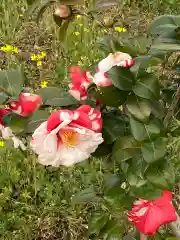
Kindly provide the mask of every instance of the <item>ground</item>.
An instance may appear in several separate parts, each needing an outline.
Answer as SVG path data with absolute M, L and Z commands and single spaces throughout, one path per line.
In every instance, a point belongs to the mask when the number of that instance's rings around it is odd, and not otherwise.
M 87 240 L 87 219 L 90 213 L 95 209 L 105 210 L 102 203 L 98 199 L 87 204 L 76 204 L 72 202 L 73 195 L 81 189 L 85 189 L 92 186 L 100 192 L 103 187 L 104 177 L 104 173 L 110 174 L 118 172 L 118 168 L 109 169 L 109 165 L 107 159 L 97 159 L 93 158 L 74 167 L 57 169 L 41 166 L 37 163 L 34 155 L 26 154 L 19 151 L 6 152 L 0 159 L 0 239 L 5 240 L 27 239 L 31 240 L 35 239 L 50 240 L 60 239 L 65 240 Z M 0 56 L 1 69 L 10 67 L 20 63 L 24 65 L 27 77 L 27 85 L 35 90 L 41 87 L 42 82 L 47 81 L 48 86 L 58 85 L 67 88 L 68 84 L 68 69 L 69 65 L 76 64 L 86 68 L 90 65 L 98 61 L 103 55 L 94 44 L 97 38 L 106 34 L 107 29 L 102 28 L 97 32 L 96 24 L 81 18 L 76 18 L 69 30 L 66 42 L 62 44 L 59 38 L 58 28 L 54 23 L 49 11 L 44 14 L 38 26 L 35 21 L 36 17 L 36 13 L 32 13 L 30 17 L 26 18 L 27 5 L 25 0 L 1 0 L 0 13 L 0 21 L 1 25 L 0 38 L 0 44 L 11 44 L 21 49 L 21 53 L 17 56 L 7 55 Z M 166 3 L 159 1 L 136 1 L 132 2 L 124 1 L 124 5 L 119 6 L 115 11 L 119 14 L 119 23 L 123 24 L 133 35 L 144 34 L 149 23 L 155 16 L 164 13 L 176 12 L 177 6 L 170 0 Z M 39 51 L 45 51 L 47 55 L 43 64 L 39 67 L 29 61 L 31 55 Z M 177 158 L 175 149 L 178 155 L 179 142 L 169 149 L 172 158 Z M 109 18 L 113 18 L 114 8 L 107 14 Z

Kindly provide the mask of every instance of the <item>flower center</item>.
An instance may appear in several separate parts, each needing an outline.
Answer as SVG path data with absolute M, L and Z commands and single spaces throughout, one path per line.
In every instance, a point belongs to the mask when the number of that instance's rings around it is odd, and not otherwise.
M 62 143 L 66 148 L 71 148 L 76 146 L 79 142 L 79 134 L 73 130 L 71 129 L 61 129 L 59 133 Z

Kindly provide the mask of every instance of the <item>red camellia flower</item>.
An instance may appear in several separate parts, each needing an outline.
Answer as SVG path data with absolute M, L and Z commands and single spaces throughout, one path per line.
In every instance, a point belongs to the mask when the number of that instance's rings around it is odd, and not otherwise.
M 87 105 L 83 105 L 77 109 L 73 111 L 69 110 L 59 110 L 51 114 L 47 121 L 41 124 L 35 131 L 32 138 L 31 146 L 35 153 L 37 153 L 39 162 L 44 165 L 51 165 L 55 167 L 59 167 L 60 165 L 69 166 L 82 161 L 88 159 L 93 152 L 97 149 L 98 145 L 103 142 L 102 134 L 100 132 L 102 128 L 102 120 L 100 111 L 97 110 Z
M 162 196 L 154 200 L 149 201 L 141 199 L 135 202 L 131 211 L 128 212 L 128 217 L 129 221 L 133 223 L 140 232 L 146 235 L 154 235 L 161 225 L 169 223 L 177 220 L 176 211 L 173 205 L 172 204 L 172 193 L 168 191 L 162 191 Z
M 42 98 L 39 96 L 34 94 L 26 93 L 21 93 L 19 96 L 19 101 L 13 101 L 9 104 L 9 108 L 14 112 L 22 116 L 27 116 L 37 110 L 38 108 L 42 103 Z
M 82 100 L 86 100 L 87 98 L 87 90 L 89 86 L 92 82 L 92 77 L 89 72 L 85 71 L 81 71 L 80 67 L 76 66 L 77 67 L 72 67 L 70 68 L 71 84 L 69 85 L 70 89 L 69 91 L 72 96 L 77 100 L 79 101 Z

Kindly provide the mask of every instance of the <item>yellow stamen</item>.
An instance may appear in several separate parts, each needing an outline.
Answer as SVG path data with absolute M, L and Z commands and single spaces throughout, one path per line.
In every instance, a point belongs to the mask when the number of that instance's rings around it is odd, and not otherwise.
M 63 144 L 66 148 L 71 148 L 76 146 L 79 142 L 79 134 L 73 130 L 69 129 L 65 130 L 61 130 L 60 132 L 60 136 Z

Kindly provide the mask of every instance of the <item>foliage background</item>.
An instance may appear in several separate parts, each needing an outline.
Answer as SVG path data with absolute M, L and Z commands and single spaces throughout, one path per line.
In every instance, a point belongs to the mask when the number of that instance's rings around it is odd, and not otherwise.
M 0 239 L 4 240 L 19 239 L 60 239 L 65 240 L 88 239 L 87 235 L 88 227 L 88 218 L 93 210 L 98 210 L 102 212 L 112 211 L 112 215 L 116 214 L 120 221 L 122 220 L 124 224 L 124 228 L 128 230 L 128 226 L 125 219 L 115 211 L 109 210 L 102 197 L 102 191 L 110 186 L 111 182 L 105 178 L 110 176 L 119 184 L 123 184 L 123 178 L 118 177 L 119 170 L 116 165 L 112 166 L 109 159 L 97 159 L 93 158 L 72 168 L 65 168 L 55 169 L 50 167 L 46 168 L 37 164 L 35 156 L 29 153 L 25 154 L 18 150 L 4 153 L 5 149 L 0 149 L 2 153 L 0 159 Z M 38 28 L 35 22 L 35 17 L 33 14 L 30 19 L 25 19 L 24 14 L 27 7 L 25 0 L 3 0 L 0 9 L 0 43 L 5 44 L 11 44 L 21 49 L 21 54 L 15 58 L 13 55 L 1 55 L 0 58 L 1 69 L 5 69 L 20 63 L 24 65 L 27 76 L 27 84 L 35 89 L 39 89 L 42 81 L 47 81 L 49 86 L 60 85 L 67 89 L 68 81 L 68 66 L 72 64 L 76 64 L 86 68 L 99 60 L 103 57 L 103 53 L 99 51 L 95 43 L 99 36 L 103 36 L 104 32 L 112 30 L 102 29 L 97 32 L 95 24 L 84 19 L 77 19 L 69 31 L 67 41 L 61 46 L 57 29 L 53 22 L 49 12 L 46 12 Z M 130 1 L 126 0 L 116 9 L 112 8 L 110 12 L 105 12 L 103 17 L 113 19 L 114 12 L 119 13 L 119 22 L 127 27 L 129 32 L 133 35 L 141 34 L 145 34 L 147 25 L 155 16 L 161 13 L 176 13 L 178 9 L 176 2 L 170 1 Z M 169 155 L 178 167 L 177 160 L 180 159 L 179 153 L 180 143 L 180 138 L 172 140 L 170 135 L 169 142 Z M 31 54 L 36 53 L 37 50 L 47 52 L 47 57 L 41 68 L 29 63 L 28 59 Z M 159 75 L 159 78 L 168 81 L 171 79 L 173 73 L 169 72 L 167 67 L 166 71 Z M 177 196 L 176 199 L 178 206 L 179 191 L 178 184 L 175 190 Z M 74 195 L 81 189 L 85 191 L 82 195 Z M 95 235 L 92 239 L 99 239 Z M 118 33 L 113 30 L 113 34 L 118 34 Z M 178 173 L 179 169 L 177 166 L 176 170 Z M 98 197 L 94 192 L 98 192 Z

